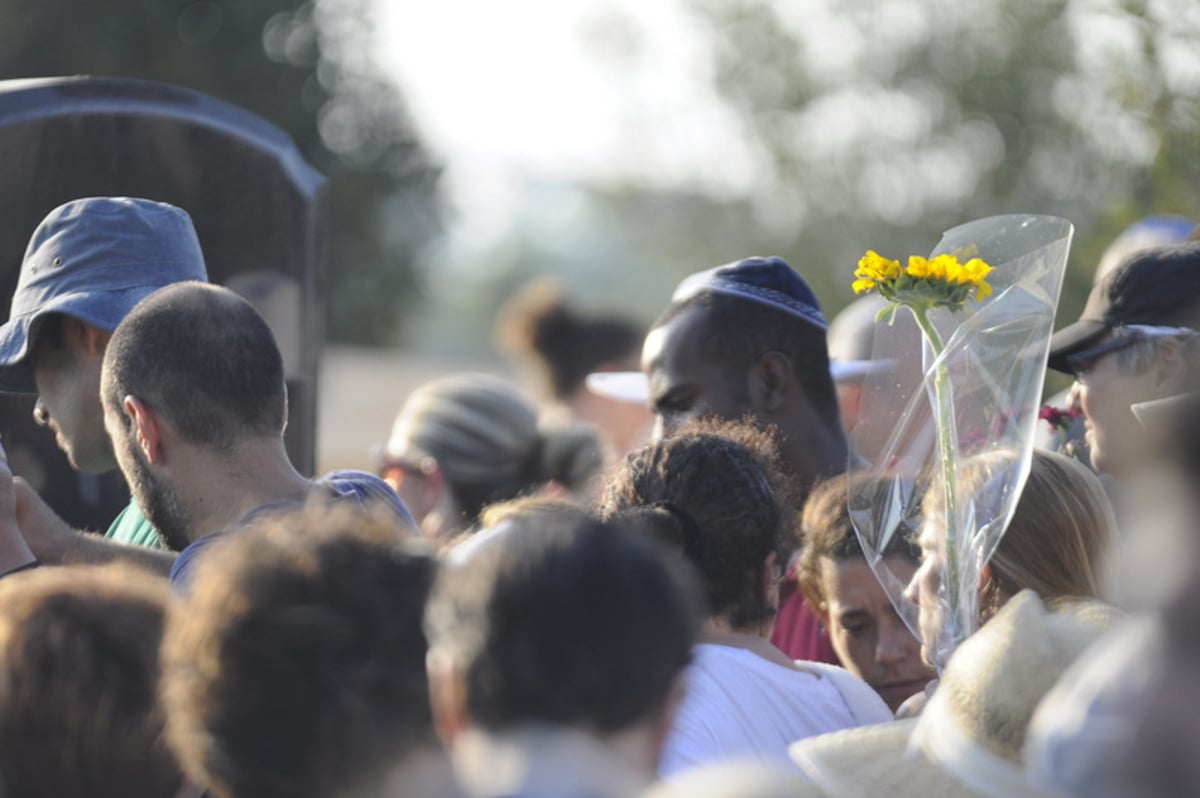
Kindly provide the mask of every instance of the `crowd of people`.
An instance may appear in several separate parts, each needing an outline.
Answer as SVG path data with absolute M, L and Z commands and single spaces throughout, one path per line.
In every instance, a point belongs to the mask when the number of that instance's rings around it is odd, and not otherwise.
M 234 291 L 212 284 L 185 211 L 145 199 L 92 196 L 58 207 L 33 231 L 0 340 L 0 390 L 37 395 L 34 414 L 80 471 L 121 471 L 133 497 L 105 534 L 69 528 L 0 455 L 0 797 L 445 798 L 676 796 L 1180 796 L 1200 793 L 1196 615 L 1200 614 L 1200 491 L 1200 243 L 1141 239 L 1105 262 L 1081 318 L 1053 336 L 1047 366 L 1075 378 L 1060 412 L 1082 421 L 1031 451 L 990 451 L 959 464 L 959 495 L 982 493 L 998 470 L 1028 465 L 1013 509 L 969 592 L 979 630 L 945 647 L 946 496 L 918 473 L 901 482 L 865 468 L 875 444 L 854 437 L 864 378 L 921 366 L 871 358 L 878 299 L 860 300 L 830 324 L 802 275 L 778 257 L 754 257 L 689 275 L 646 331 L 628 319 L 587 315 L 546 284 L 534 286 L 501 313 L 500 338 L 538 386 L 530 393 L 503 377 L 462 373 L 424 384 L 404 400 L 388 437 L 372 452 L 377 472 L 299 473 L 284 448 L 288 401 L 282 359 L 267 321 Z M 866 545 L 850 499 L 898 489 L 920 507 L 883 546 Z

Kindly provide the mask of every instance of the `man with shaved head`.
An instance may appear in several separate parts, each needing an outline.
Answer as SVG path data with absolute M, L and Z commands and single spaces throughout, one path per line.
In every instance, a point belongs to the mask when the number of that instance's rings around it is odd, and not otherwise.
M 283 443 L 287 404 L 282 358 L 267 324 L 251 305 L 226 288 L 191 281 L 164 288 L 139 303 L 114 332 L 104 357 L 101 381 L 104 422 L 118 462 L 140 506 L 171 548 L 182 551 L 171 571 L 171 580 L 181 589 L 186 586 L 194 561 L 219 537 L 262 516 L 295 510 L 313 502 L 339 501 L 387 507 L 411 526 L 411 518 L 391 489 L 377 477 L 361 472 L 335 472 L 314 481 L 295 471 Z

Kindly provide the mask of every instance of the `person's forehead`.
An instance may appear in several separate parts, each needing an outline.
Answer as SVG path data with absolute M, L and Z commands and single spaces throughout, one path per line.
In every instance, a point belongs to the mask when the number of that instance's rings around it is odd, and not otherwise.
M 642 369 L 648 374 L 656 370 L 678 366 L 682 362 L 697 359 L 707 333 L 705 329 L 706 315 L 702 307 L 693 306 L 685 309 L 666 322 L 652 329 L 645 339 L 642 352 Z
M 864 558 L 860 556 L 854 556 L 844 559 L 835 559 L 831 557 L 821 557 L 822 580 L 827 601 L 847 607 L 861 608 L 871 603 L 872 593 L 876 590 L 883 592 L 874 574 Z

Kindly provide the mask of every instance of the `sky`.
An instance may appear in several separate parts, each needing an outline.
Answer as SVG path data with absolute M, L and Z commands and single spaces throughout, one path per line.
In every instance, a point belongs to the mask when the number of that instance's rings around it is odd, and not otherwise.
M 696 188 L 715 193 L 742 192 L 750 185 L 752 165 L 740 138 L 737 119 L 714 97 L 701 32 L 681 7 L 681 0 L 509 0 L 503 4 L 480 0 L 376 0 L 378 61 L 401 85 L 430 147 L 442 154 L 448 166 L 447 184 L 461 212 L 480 221 L 491 213 L 497 224 L 523 184 L 636 178 L 643 186 Z

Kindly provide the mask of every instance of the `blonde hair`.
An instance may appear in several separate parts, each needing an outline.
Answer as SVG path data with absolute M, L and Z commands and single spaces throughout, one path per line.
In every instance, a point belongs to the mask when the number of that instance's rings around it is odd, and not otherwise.
M 430 457 L 436 462 L 462 514 L 472 523 L 484 506 L 528 493 L 548 482 L 554 481 L 576 496 L 586 496 L 603 465 L 602 444 L 589 426 L 581 424 L 544 428 L 539 424 L 536 406 L 507 381 L 491 375 L 470 373 L 451 376 L 426 383 L 409 396 L 398 416 L 388 448 L 393 453 Z
M 1091 471 L 1071 458 L 1050 451 L 1034 449 L 1030 471 L 1008 526 L 988 561 L 990 576 L 983 588 L 981 603 L 982 621 L 992 616 L 1007 599 L 1026 589 L 1032 590 L 1050 606 L 1061 600 L 1101 597 L 1106 591 L 1104 561 L 1116 539 L 1116 525 L 1112 507 L 1100 481 Z M 960 496 L 975 492 L 999 469 L 1011 464 L 1015 456 L 1010 452 L 994 452 L 971 459 L 960 482 Z M 933 491 L 927 495 L 927 504 L 937 505 L 938 499 Z

